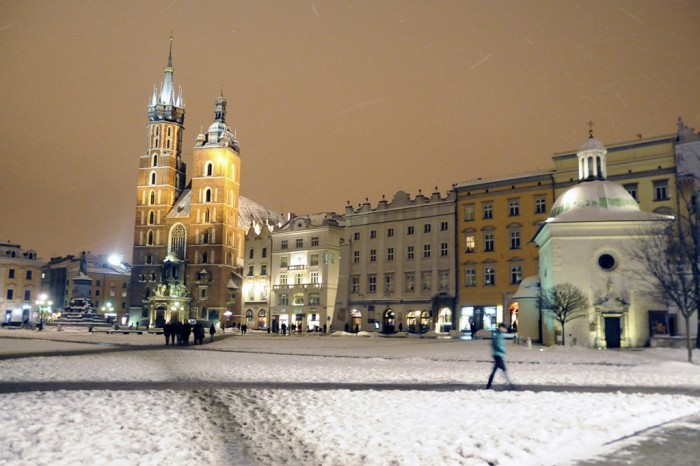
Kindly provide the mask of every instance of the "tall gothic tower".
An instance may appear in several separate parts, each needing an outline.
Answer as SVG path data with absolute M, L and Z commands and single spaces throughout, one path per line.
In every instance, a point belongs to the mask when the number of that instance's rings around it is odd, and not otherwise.
M 226 122 L 226 110 L 227 102 L 222 93 L 215 101 L 214 121 L 205 133 L 198 135 L 193 152 L 194 172 L 191 179 L 190 227 L 188 231 L 188 244 L 187 259 L 188 265 L 187 276 L 188 288 L 192 297 L 193 314 L 201 319 L 218 320 L 227 310 L 234 315 L 241 311 L 236 307 L 235 292 L 240 286 L 240 273 L 243 261 L 243 244 L 245 232 L 238 224 L 241 158 L 238 141 Z
M 160 281 L 161 267 L 167 256 L 169 229 L 166 219 L 168 213 L 185 188 L 186 176 L 186 167 L 182 160 L 182 141 L 185 110 L 180 88 L 176 96 L 173 81 L 174 69 L 172 63 L 172 36 L 167 65 L 164 69 L 164 78 L 159 90 L 154 86 L 148 109 L 147 148 L 144 154 L 140 157 L 137 188 L 133 257 L 131 307 L 141 307 Z

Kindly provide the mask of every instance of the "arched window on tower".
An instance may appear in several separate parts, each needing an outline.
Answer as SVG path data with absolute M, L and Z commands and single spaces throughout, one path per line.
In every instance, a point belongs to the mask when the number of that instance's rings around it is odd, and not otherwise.
M 208 223 L 210 220 L 210 213 L 209 209 L 206 209 L 204 213 L 204 222 Z
M 155 215 L 154 211 L 149 211 L 149 215 L 148 222 L 149 225 L 153 225 L 155 222 Z
M 154 172 L 153 171 L 150 175 L 150 183 L 151 185 L 155 185 L 156 183 L 156 173 Z
M 202 239 L 203 244 L 208 244 L 209 242 L 209 231 L 204 231 L 203 236 L 203 241 Z
M 204 264 L 208 263 L 208 254 L 207 252 L 203 252 L 202 255 L 202 263 L 204 263 Z
M 148 231 L 147 240 L 147 245 L 153 245 L 154 243 L 154 235 L 152 230 L 150 230 Z
M 206 188 L 204 192 L 204 201 L 205 203 L 209 203 L 212 202 L 212 192 L 210 188 Z
M 205 176 L 209 177 L 213 176 L 213 166 L 212 162 L 207 162 L 205 166 Z
M 158 155 L 156 154 L 154 154 L 152 160 L 152 166 L 155 167 L 158 165 Z
M 151 190 L 149 194 L 149 205 L 151 205 L 155 204 L 155 191 L 153 190 Z
M 185 259 L 186 242 L 187 233 L 185 227 L 181 224 L 177 224 L 172 227 L 170 234 L 170 247 L 169 252 L 175 255 L 178 259 L 183 260 Z

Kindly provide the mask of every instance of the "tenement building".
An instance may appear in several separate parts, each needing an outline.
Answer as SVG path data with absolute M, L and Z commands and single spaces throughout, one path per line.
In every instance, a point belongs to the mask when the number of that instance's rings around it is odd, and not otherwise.
M 391 333 L 405 331 L 415 333 L 448 332 L 456 328 L 455 295 L 455 208 L 456 194 L 452 190 L 444 197 L 437 190 L 429 198 L 420 192 L 412 199 L 406 192 L 398 191 L 390 202 L 384 198 L 374 207 L 367 201 L 356 208 L 348 205 L 344 216 L 345 228 L 341 249 L 341 266 L 337 309 L 333 329 L 337 330 Z
M 458 328 L 464 331 L 496 328 L 503 321 L 517 329 L 518 305 L 512 298 L 523 278 L 538 273 L 538 251 L 536 246 L 529 241 L 542 221 L 546 219 L 554 198 L 554 186 L 551 172 L 537 172 L 487 179 L 480 179 L 459 183 L 454 186 L 457 198 L 457 241 L 458 305 L 457 320 Z
M 20 245 L 7 242 L 0 242 L 0 312 L 2 312 L 2 325 L 18 325 L 34 323 L 39 317 L 36 301 L 39 300 L 41 281 L 41 269 L 45 262 L 39 259 L 35 251 L 30 249 L 23 249 Z
M 272 332 L 326 332 L 334 325 L 340 265 L 340 250 L 343 233 L 343 218 L 335 213 L 321 213 L 302 216 L 294 216 L 272 232 L 272 249 L 270 278 L 272 285 L 272 293 L 270 297 L 270 307 L 269 325 Z M 262 256 L 262 248 L 266 247 L 261 241 L 260 246 L 251 246 L 249 250 Z M 262 260 L 260 267 L 268 263 Z M 258 321 L 262 320 L 258 311 Z M 254 276 L 257 270 L 252 270 Z

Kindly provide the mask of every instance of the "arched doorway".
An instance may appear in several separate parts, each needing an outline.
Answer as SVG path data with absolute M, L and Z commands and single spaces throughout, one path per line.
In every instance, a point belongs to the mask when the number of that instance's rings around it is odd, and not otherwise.
M 428 332 L 431 326 L 431 322 L 430 313 L 427 311 L 422 311 L 421 313 L 420 324 L 420 333 L 424 333 Z
M 418 333 L 420 316 L 421 311 L 410 311 L 407 315 L 407 324 L 409 333 Z
M 156 328 L 163 328 L 166 322 L 166 312 L 167 308 L 164 306 L 158 306 L 160 307 L 156 308 L 155 314 L 154 325 Z
M 438 315 L 438 319 L 437 332 L 444 333 L 449 333 L 452 329 L 452 312 L 450 308 L 444 307 L 439 311 Z
M 362 317 L 361 313 L 358 309 L 353 309 L 351 312 L 351 327 L 349 330 L 352 332 L 358 331 L 361 329 Z
M 395 333 L 395 312 L 390 309 L 386 309 L 383 315 L 383 333 L 387 334 L 391 334 Z

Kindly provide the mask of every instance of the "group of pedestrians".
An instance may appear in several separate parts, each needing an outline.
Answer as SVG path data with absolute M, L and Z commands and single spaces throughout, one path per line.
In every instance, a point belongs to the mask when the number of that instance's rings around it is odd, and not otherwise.
M 190 336 L 194 334 L 194 345 L 203 344 L 205 333 L 205 327 L 201 322 L 197 322 L 194 326 L 187 321 L 183 322 L 177 321 L 173 322 L 171 321 L 164 324 L 163 331 L 166 346 L 189 346 Z M 210 340 L 213 343 L 216 330 L 215 325 L 212 323 L 209 328 Z

